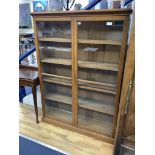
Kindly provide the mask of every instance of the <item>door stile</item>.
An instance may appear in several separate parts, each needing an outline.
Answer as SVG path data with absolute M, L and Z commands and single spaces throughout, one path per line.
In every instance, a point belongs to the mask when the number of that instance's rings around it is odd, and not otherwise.
M 121 90 L 122 81 L 123 77 L 123 71 L 125 62 L 126 48 L 127 39 L 128 33 L 128 26 L 129 22 L 128 19 L 126 20 L 124 20 L 123 29 L 123 34 L 121 46 L 120 57 L 118 69 L 117 84 L 117 86 L 115 98 L 114 104 L 115 102 L 115 108 L 113 122 L 113 128 L 112 137 L 114 137 L 115 136 L 117 121 L 119 106 L 119 102 Z
M 37 60 L 38 68 L 38 72 L 40 84 L 41 95 L 42 107 L 42 118 L 46 117 L 45 116 L 45 104 L 44 91 L 44 87 L 42 78 L 42 74 L 40 73 L 42 73 L 42 69 L 40 61 L 40 53 L 39 44 L 38 31 L 38 27 L 36 22 L 37 22 L 34 18 L 33 22 L 34 28 L 34 35 L 35 39 L 36 51 Z
M 72 36 L 72 40 L 71 38 L 72 42 L 72 124 L 75 126 L 77 126 L 78 122 L 78 115 L 77 117 L 78 111 L 78 87 L 77 89 L 78 85 L 77 87 L 78 81 L 77 83 L 78 79 L 77 81 L 78 70 L 77 55 L 77 22 L 75 17 L 73 17 L 71 22 Z

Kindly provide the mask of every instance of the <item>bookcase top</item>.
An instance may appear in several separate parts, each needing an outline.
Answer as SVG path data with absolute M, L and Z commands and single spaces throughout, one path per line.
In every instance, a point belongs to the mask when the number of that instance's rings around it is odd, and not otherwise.
M 106 10 L 87 10 L 71 11 L 61 11 L 45 12 L 31 12 L 31 15 L 34 16 L 67 16 L 74 15 L 72 16 L 77 15 L 129 15 L 132 11 L 132 9 L 108 9 Z

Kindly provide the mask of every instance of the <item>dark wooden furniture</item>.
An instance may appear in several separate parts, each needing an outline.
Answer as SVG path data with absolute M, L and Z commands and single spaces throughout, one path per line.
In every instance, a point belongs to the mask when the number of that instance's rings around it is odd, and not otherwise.
M 36 123 L 39 123 L 38 116 L 37 100 L 36 87 L 38 84 L 39 86 L 39 81 L 38 72 L 36 67 L 28 66 L 20 65 L 19 68 L 19 85 L 22 86 L 28 86 L 32 88 L 32 91 L 34 104 L 36 119 Z
M 37 58 L 40 82 L 41 86 L 42 102 L 43 121 L 49 122 L 55 125 L 67 128 L 105 141 L 113 143 L 116 129 L 120 95 L 126 51 L 126 46 L 128 30 L 130 10 L 126 9 L 119 10 L 85 11 L 53 12 L 31 13 L 34 21 L 35 40 L 37 53 Z

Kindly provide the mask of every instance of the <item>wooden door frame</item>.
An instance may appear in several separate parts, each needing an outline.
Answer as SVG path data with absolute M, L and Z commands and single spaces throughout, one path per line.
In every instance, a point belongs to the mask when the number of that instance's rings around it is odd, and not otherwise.
M 77 41 L 77 24 L 76 17 L 72 17 L 71 24 L 72 40 L 72 124 L 77 127 L 78 123 L 78 63 L 77 61 L 78 57 L 77 53 L 78 55 L 77 49 L 78 51 L 77 44 L 78 44 Z
M 42 71 L 42 67 L 40 61 L 40 54 L 39 43 L 38 32 L 38 28 L 35 18 L 33 18 L 34 31 L 34 35 L 36 48 L 36 54 L 38 67 L 38 71 L 39 75 L 38 73 L 40 84 L 41 95 L 42 107 L 42 118 L 45 117 L 45 101 L 43 93 L 44 91 L 44 87 L 42 79 L 42 73 L 41 75 Z
M 58 21 L 62 22 L 60 21 L 72 22 L 72 18 L 70 17 L 64 17 L 66 18 L 58 17 L 60 18 L 52 17 L 53 18 L 43 17 L 44 18 L 40 17 L 33 17 L 34 32 L 35 42 L 36 48 L 36 52 L 37 60 L 39 77 L 40 85 L 41 93 L 42 109 L 42 121 L 45 118 L 46 112 L 45 113 L 46 109 L 45 111 L 46 106 L 44 94 L 44 85 L 43 78 L 41 72 L 42 74 L 42 66 L 40 60 L 40 52 L 39 43 L 40 45 L 38 34 L 38 27 L 37 22 L 53 22 Z
M 114 113 L 112 129 L 112 135 L 113 139 L 115 137 L 116 129 L 117 120 L 118 116 L 119 106 L 119 101 L 121 92 L 121 88 L 123 76 L 123 72 L 125 64 L 126 48 L 128 34 L 129 22 L 129 16 L 105 16 L 101 15 L 103 16 L 93 16 L 89 17 L 85 16 L 81 17 L 76 17 L 76 21 L 78 22 L 82 22 L 99 21 L 117 21 L 123 21 L 122 42 L 121 40 L 121 42 L 120 55 L 118 67 L 118 71 L 116 89 L 116 93 L 114 101 Z M 76 28 L 76 33 L 78 30 L 76 26 Z M 78 111 L 78 107 L 77 108 L 76 112 Z M 76 39 L 76 44 L 77 42 L 77 37 Z M 76 52 L 77 54 L 77 50 L 79 49 L 76 49 Z M 78 48 L 78 45 L 76 45 L 77 47 Z M 77 102 L 77 107 L 78 105 L 78 103 Z M 77 71 L 78 73 L 78 68 Z
M 117 124 L 115 137 L 114 144 L 113 155 L 117 155 L 121 152 L 120 151 L 122 140 L 123 131 L 125 123 L 125 114 L 126 104 L 128 93 L 128 87 L 131 80 L 132 82 L 135 72 L 135 28 L 134 15 L 133 13 L 132 25 L 131 29 L 131 33 L 129 42 L 129 46 L 127 54 L 126 62 L 125 67 L 123 81 L 121 94 L 120 101 L 119 111 Z

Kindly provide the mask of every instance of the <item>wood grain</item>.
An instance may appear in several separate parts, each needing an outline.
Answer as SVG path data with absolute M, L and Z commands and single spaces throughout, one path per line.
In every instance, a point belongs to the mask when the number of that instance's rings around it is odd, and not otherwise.
M 83 16 L 90 15 L 109 15 L 107 14 L 113 15 L 111 14 L 118 15 L 128 15 L 133 11 L 130 9 L 109 9 L 105 10 L 92 10 L 94 11 L 90 10 L 70 11 L 63 11 L 47 12 L 40 12 L 42 13 L 32 12 L 31 15 L 34 16 L 55 16 L 59 15 L 60 17 L 64 15 L 76 15 L 74 16 L 81 15 L 85 15 Z
M 71 63 L 71 60 L 69 59 L 55 58 L 45 58 L 40 61 L 44 63 L 58 64 L 65 65 L 69 65 L 70 67 Z
M 62 42 L 66 43 L 70 43 L 71 41 L 71 39 L 61 38 L 39 38 L 39 41 L 45 42 L 43 41 L 48 42 L 61 42 L 64 43 Z
M 37 59 L 38 69 L 39 77 L 40 85 L 41 93 L 42 107 L 42 117 L 45 117 L 45 102 L 43 93 L 44 91 L 44 86 L 43 85 L 41 71 L 42 73 L 42 68 L 40 60 L 40 52 L 39 45 L 38 32 L 38 28 L 36 23 L 34 19 L 33 18 L 34 32 L 35 41 L 36 49 L 36 53 Z
M 78 115 L 77 117 L 78 113 L 78 90 L 77 86 L 78 87 L 77 85 L 78 81 L 77 83 L 78 73 L 78 69 L 77 65 L 78 67 L 77 58 L 78 58 L 77 53 L 78 55 L 77 50 L 77 26 L 76 22 L 77 24 L 76 18 L 72 18 L 71 29 L 72 27 L 72 114 L 73 122 L 74 126 L 77 126 L 78 124 Z
M 87 68 L 98 69 L 105 70 L 118 71 L 118 65 L 117 64 L 103 63 L 96 62 L 86 61 L 80 61 L 79 59 L 78 64 L 79 67 Z
M 71 21 L 71 19 L 72 18 L 68 17 L 63 18 L 65 17 L 60 17 L 60 15 L 57 19 L 57 17 L 52 17 L 48 18 L 47 16 L 47 18 L 40 16 L 38 16 L 33 19 L 37 22 L 43 21 L 44 22 L 48 21 L 46 22 L 52 21 L 56 22 L 59 21 L 57 22 L 62 21 Z
M 79 86 L 82 85 L 86 86 L 84 85 L 89 86 L 90 85 L 92 87 L 104 89 L 112 91 L 114 91 L 115 93 L 116 89 L 116 85 L 107 83 L 92 81 L 88 80 L 78 79 L 78 82 Z
M 84 86 L 79 84 L 79 88 L 86 89 L 86 90 L 90 90 L 98 92 L 106 93 L 110 94 L 114 94 L 115 96 L 116 92 L 115 91 L 109 90 L 102 88 L 92 87 L 91 85 L 89 86 Z
M 103 15 L 99 14 L 97 16 L 97 14 L 94 16 L 90 16 L 92 17 L 88 16 L 80 15 L 77 17 L 77 21 L 108 21 L 121 20 L 125 20 L 129 17 L 128 16 L 118 15 L 112 15 L 114 16 L 110 15 L 105 15 L 107 14 Z
M 58 79 L 52 78 L 44 78 L 43 81 L 46 82 L 57 84 L 60 84 L 66 86 L 72 86 L 71 82 L 69 83 L 70 82 L 65 82 Z
M 123 26 L 123 33 L 122 42 L 120 54 L 119 67 L 118 65 L 119 71 L 118 69 L 117 85 L 117 92 L 115 98 L 115 112 L 113 120 L 113 134 L 112 132 L 113 137 L 115 136 L 117 121 L 118 114 L 119 108 L 119 103 L 121 91 L 122 80 L 123 78 L 123 74 L 125 62 L 126 51 L 127 37 L 128 33 L 129 21 L 127 20 L 125 20 Z
M 128 136 L 130 137 L 131 135 L 135 135 L 135 83 L 133 82 L 131 90 L 131 92 L 128 103 L 126 104 L 128 104 L 126 108 L 127 113 L 125 117 L 125 125 L 124 125 L 125 127 L 123 133 L 123 137 L 128 137 Z
M 64 79 L 71 80 L 71 78 L 69 77 L 62 76 L 51 74 L 45 73 L 41 73 L 42 75 L 51 77 L 55 77 L 60 79 Z
M 101 44 L 114 45 L 121 45 L 121 42 L 120 41 L 108 40 L 97 40 L 83 39 L 78 39 L 78 43 L 87 44 Z

